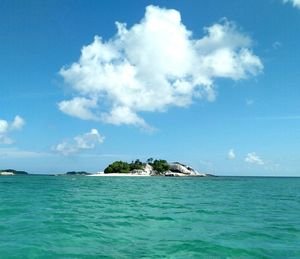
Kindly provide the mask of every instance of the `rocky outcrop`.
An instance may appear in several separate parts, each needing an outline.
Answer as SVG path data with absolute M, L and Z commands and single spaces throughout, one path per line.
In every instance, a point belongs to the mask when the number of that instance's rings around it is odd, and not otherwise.
M 14 174 L 13 172 L 9 172 L 3 171 L 4 172 L 0 172 L 0 175 L 5 176 L 15 175 Z
M 28 173 L 24 171 L 20 171 L 12 169 L 7 169 L 5 170 L 0 170 L 0 175 L 5 175 L 3 176 L 12 175 L 28 175 Z
M 169 176 L 206 176 L 206 174 L 202 173 L 200 173 L 192 168 L 183 164 L 176 162 L 172 163 L 170 163 L 169 166 L 170 167 L 169 172 L 168 172 L 164 175 Z
M 169 170 L 168 170 L 162 174 L 157 174 L 159 173 L 155 171 L 151 165 L 147 163 L 144 168 L 145 169 L 137 169 L 130 171 L 131 174 L 145 176 L 169 176 L 169 177 L 173 176 L 177 177 L 184 176 L 207 176 L 207 175 L 203 173 L 199 173 L 199 172 L 190 167 L 177 162 L 173 163 L 170 163 L 169 166 Z
M 147 163 L 144 168 L 145 169 L 135 169 L 129 172 L 132 174 L 140 175 L 149 176 L 155 175 L 155 171 L 154 171 L 152 166 L 151 165 Z

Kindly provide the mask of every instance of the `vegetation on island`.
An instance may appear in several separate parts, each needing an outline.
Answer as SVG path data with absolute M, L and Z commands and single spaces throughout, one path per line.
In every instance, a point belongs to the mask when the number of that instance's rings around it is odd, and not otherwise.
M 167 161 L 165 160 L 155 160 L 151 163 L 149 163 L 158 174 L 161 174 L 169 170 L 170 168 L 170 167 Z
M 142 162 L 138 159 L 134 161 L 133 161 L 129 164 L 130 168 L 130 170 L 143 170 L 146 164 Z
M 138 159 L 129 163 L 122 161 L 116 161 L 109 165 L 104 171 L 105 174 L 122 173 L 127 174 L 125 173 L 129 173 L 134 170 L 143 170 L 147 164 L 151 165 L 153 169 L 154 170 L 159 174 L 161 174 L 169 170 L 169 165 L 167 161 L 165 160 L 154 160 L 153 158 L 149 158 L 145 163 L 142 162 Z
M 90 173 L 83 171 L 69 171 L 71 172 L 67 172 L 66 175 L 87 175 Z
M 114 174 L 127 174 L 135 176 L 198 176 L 213 176 L 208 174 L 200 173 L 188 166 L 177 162 L 168 163 L 166 160 L 149 158 L 144 162 L 138 159 L 129 163 L 124 161 L 115 161 L 105 168 L 104 173 L 109 175 Z M 47 174 L 30 174 L 24 171 L 20 171 L 12 169 L 6 169 L 4 170 L 0 170 L 0 176 L 19 175 L 27 175 L 44 176 Z M 81 176 L 94 175 L 85 171 L 70 171 L 63 174 L 53 174 L 50 176 Z
M 104 172 L 105 174 L 120 173 L 129 173 L 130 171 L 130 164 L 126 162 L 120 161 L 115 161 L 106 168 L 105 168 Z

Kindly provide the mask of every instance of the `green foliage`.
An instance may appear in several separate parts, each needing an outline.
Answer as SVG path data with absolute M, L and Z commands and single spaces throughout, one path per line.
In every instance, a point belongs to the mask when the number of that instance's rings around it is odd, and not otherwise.
M 154 159 L 152 158 L 148 158 L 146 162 L 150 164 L 152 163 Z
M 139 159 L 136 160 L 131 162 L 130 166 L 130 170 L 142 170 L 145 166 L 144 162 L 143 164 Z
M 122 173 L 128 173 L 133 170 L 143 170 L 145 167 L 145 163 L 142 162 L 138 159 L 129 163 L 121 161 L 117 161 L 109 165 L 104 171 L 105 174 Z M 166 160 L 153 160 L 153 158 L 149 158 L 147 161 L 153 168 L 158 174 L 162 174 L 167 171 L 169 170 L 169 165 Z
M 169 165 L 166 160 L 154 160 L 153 164 L 152 162 L 151 164 L 154 170 L 155 170 L 160 174 L 164 172 L 169 170 L 170 166 L 169 168 Z
M 84 171 L 69 171 L 71 172 L 67 172 L 66 175 L 87 175 L 90 174 Z
M 120 173 L 129 173 L 130 171 L 130 165 L 126 162 L 121 161 L 117 161 L 113 163 L 108 166 L 104 171 L 105 174 Z

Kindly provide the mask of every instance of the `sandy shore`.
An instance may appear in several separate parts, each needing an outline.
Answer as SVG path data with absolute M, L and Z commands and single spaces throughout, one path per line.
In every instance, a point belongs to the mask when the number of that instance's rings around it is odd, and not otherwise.
M 97 174 L 93 174 L 89 175 L 86 176 L 102 177 L 109 177 L 107 176 L 111 177 L 110 176 L 116 177 L 116 176 L 120 177 L 118 176 L 125 177 L 148 177 L 151 175 L 142 175 L 127 173 L 126 174 L 122 173 L 118 173 L 108 174 L 101 173 Z

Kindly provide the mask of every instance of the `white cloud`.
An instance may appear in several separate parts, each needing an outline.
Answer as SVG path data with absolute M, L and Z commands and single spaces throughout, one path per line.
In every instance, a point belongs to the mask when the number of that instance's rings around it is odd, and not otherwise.
M 14 118 L 14 119 L 11 125 L 12 130 L 13 129 L 17 129 L 16 130 L 22 129 L 23 125 L 24 127 L 25 122 L 23 118 L 18 115 Z
M 236 156 L 234 150 L 235 149 L 231 149 L 228 151 L 227 158 L 230 160 L 232 160 L 236 158 Z
M 103 41 L 101 37 L 96 36 L 91 44 L 83 47 L 78 61 L 67 67 L 63 67 L 60 71 L 61 75 L 77 96 L 72 99 L 59 102 L 59 109 L 66 114 L 88 120 L 98 120 L 116 125 L 125 124 L 131 124 L 146 128 L 148 127 L 144 119 L 140 117 L 140 112 L 158 112 L 165 111 L 171 106 L 188 107 L 197 97 L 211 101 L 217 97 L 213 82 L 218 78 L 226 78 L 234 80 L 244 79 L 258 74 L 263 68 L 260 58 L 253 53 L 251 48 L 252 44 L 251 38 L 239 31 L 235 24 L 224 19 L 220 22 L 204 29 L 205 36 L 198 39 L 193 37 L 192 32 L 187 29 L 181 21 L 180 13 L 176 10 L 159 8 L 154 6 L 147 6 L 144 18 L 138 23 L 129 28 L 124 24 L 117 22 L 117 34 L 108 41 Z
M 254 152 L 250 153 L 248 153 L 245 159 L 245 162 L 252 164 L 260 165 L 264 165 L 265 164 L 263 160 Z
M 5 120 L 1 119 L 0 120 L 0 144 L 12 144 L 13 142 L 13 141 L 8 135 L 11 131 L 16 130 L 20 130 L 24 126 L 25 122 L 23 118 L 18 115 L 17 115 L 12 122 L 9 122 Z
M 59 109 L 63 112 L 69 115 L 73 116 L 78 117 L 85 120 L 95 120 L 98 118 L 93 114 L 94 113 L 90 110 L 98 106 L 95 99 L 91 99 L 80 97 L 76 97 L 69 101 L 63 101 L 59 103 Z
M 300 8 L 300 0 L 283 0 L 284 3 L 292 3 L 293 6 L 299 8 Z
M 9 126 L 8 128 L 8 122 L 5 120 L 0 120 L 0 134 L 5 134 L 8 130 Z
M 246 102 L 246 106 L 249 107 L 253 105 L 254 104 L 254 100 L 250 99 L 247 99 Z
M 8 144 L 12 143 L 11 139 L 7 136 L 9 129 L 9 125 L 7 121 L 5 120 L 0 120 L 0 143 L 7 144 Z
M 103 143 L 104 139 L 104 137 L 100 135 L 97 129 L 91 129 L 91 131 L 82 135 L 81 135 L 74 137 L 72 141 L 64 141 L 53 148 L 55 149 L 54 150 L 67 156 L 68 155 L 76 153 L 82 150 L 91 149 L 95 148 L 96 145 L 99 144 Z

